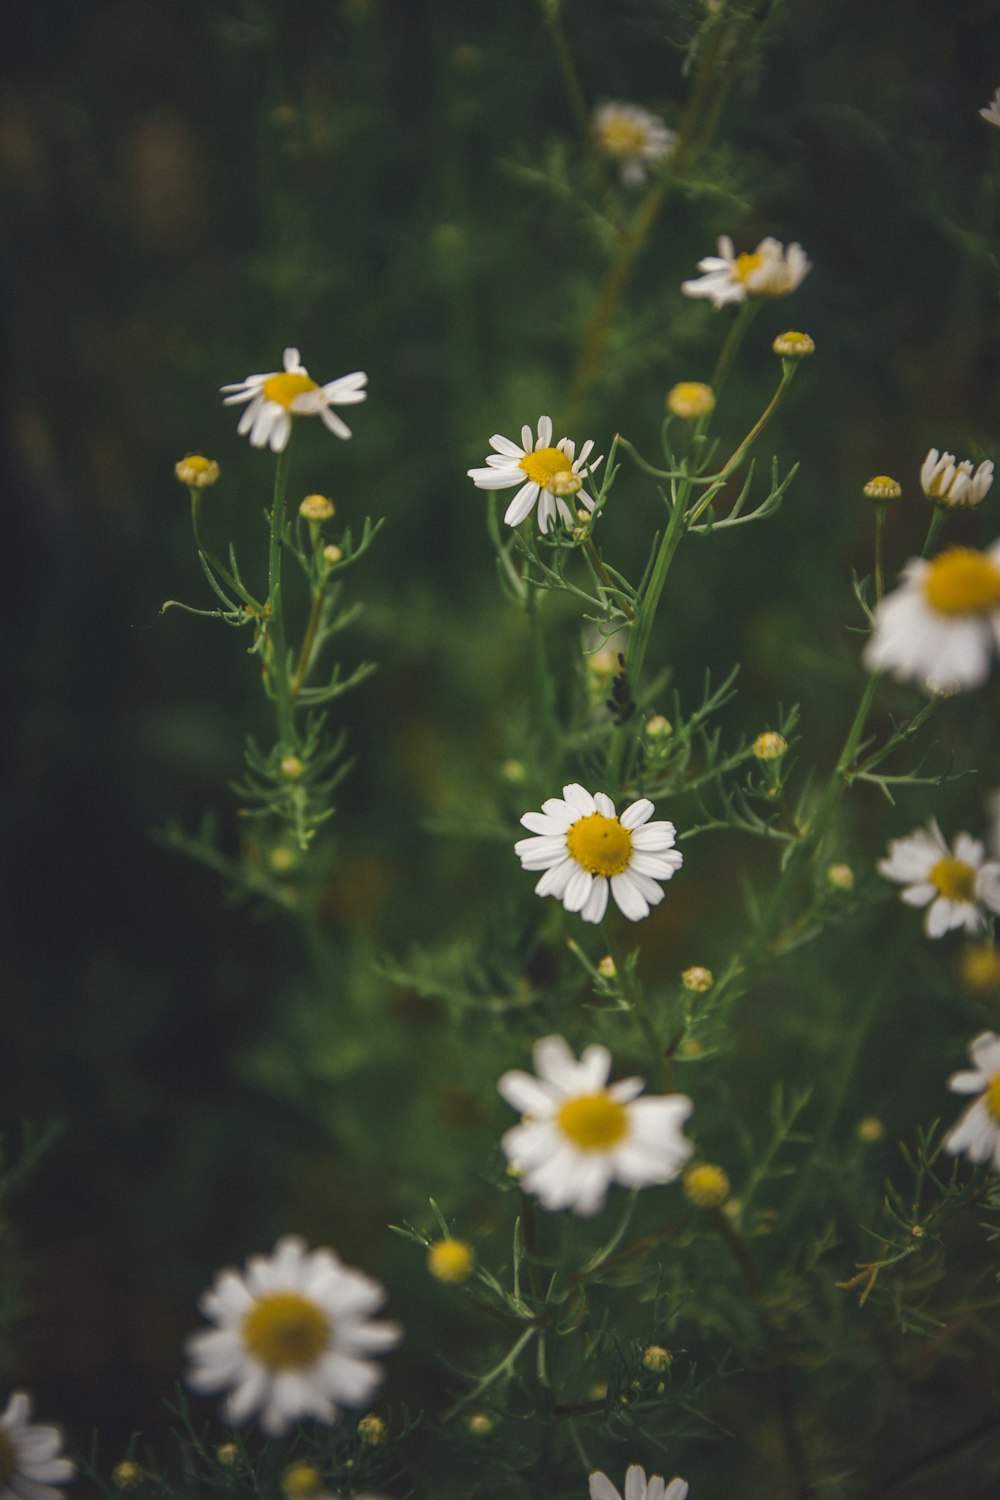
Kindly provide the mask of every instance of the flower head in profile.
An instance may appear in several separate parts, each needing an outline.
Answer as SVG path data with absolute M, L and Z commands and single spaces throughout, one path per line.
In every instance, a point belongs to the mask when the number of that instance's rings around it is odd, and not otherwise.
M 677 1476 L 667 1484 L 661 1476 L 651 1476 L 647 1482 L 644 1469 L 638 1465 L 633 1465 L 627 1470 L 623 1497 L 603 1472 L 598 1471 L 590 1475 L 589 1486 L 590 1500 L 687 1500 L 689 1488 L 687 1482 Z
M 644 1081 L 634 1077 L 609 1085 L 612 1057 L 603 1045 L 587 1046 L 578 1062 L 563 1037 L 551 1036 L 536 1043 L 533 1052 L 536 1075 L 514 1070 L 502 1075 L 497 1088 L 506 1102 L 522 1113 L 522 1121 L 504 1134 L 501 1144 L 511 1164 L 518 1169 L 524 1190 L 539 1197 L 544 1207 L 553 1211 L 568 1209 L 587 1217 L 600 1211 L 612 1182 L 633 1188 L 669 1182 L 677 1176 L 691 1155 L 692 1146 L 681 1130 L 693 1106 L 690 1099 L 682 1095 L 639 1098 Z
M 996 88 L 989 104 L 989 105 L 979 110 L 979 115 L 989 123 L 995 126 L 1000 126 L 1000 88 Z
M 995 1171 L 1000 1171 L 1000 1037 L 988 1031 L 977 1036 L 969 1046 L 969 1055 L 974 1068 L 953 1074 L 948 1081 L 949 1088 L 960 1095 L 979 1095 L 943 1140 L 944 1149 L 954 1155 L 966 1153 L 975 1164 L 990 1161 Z
M 271 1256 L 251 1257 L 242 1275 L 231 1268 L 219 1272 L 211 1289 L 202 1296 L 198 1307 L 216 1327 L 190 1335 L 185 1345 L 192 1364 L 187 1377 L 189 1385 L 201 1394 L 229 1390 L 224 1409 L 226 1420 L 239 1424 L 256 1412 L 266 1435 L 281 1435 L 296 1420 L 311 1417 L 330 1424 L 338 1418 L 340 1406 L 365 1406 L 383 1377 L 370 1356 L 394 1347 L 402 1334 L 397 1325 L 369 1320 L 386 1298 L 382 1286 L 361 1272 L 343 1265 L 330 1249 L 309 1250 L 299 1238 L 289 1236 L 279 1240 Z
M 969 547 L 950 547 L 931 560 L 911 559 L 903 569 L 901 585 L 881 600 L 875 609 L 873 631 L 864 652 L 864 662 L 870 671 L 888 671 L 899 680 L 915 680 L 931 693 L 950 693 L 977 688 L 986 680 L 1000 637 L 1000 541 L 983 552 Z
M 765 238 L 754 251 L 736 255 L 733 242 L 729 236 L 721 236 L 718 241 L 718 255 L 705 257 L 698 264 L 698 269 L 704 273 L 700 278 L 682 283 L 682 293 L 692 297 L 708 297 L 717 308 L 730 303 L 742 302 L 748 297 L 779 297 L 795 291 L 812 266 L 800 244 L 794 242 L 786 247 L 772 237 Z
M 641 187 L 646 180 L 648 167 L 670 155 L 676 146 L 677 137 L 660 117 L 632 103 L 605 102 L 595 108 L 593 116 L 593 135 L 599 150 L 618 162 L 622 184 L 632 188 Z
M 59 1500 L 59 1491 L 52 1487 L 68 1483 L 74 1472 L 74 1464 L 69 1459 L 59 1456 L 62 1441 L 59 1429 L 53 1426 L 30 1423 L 31 1398 L 25 1391 L 15 1391 L 9 1398 L 6 1408 L 0 1416 L 0 1500 Z
M 891 841 L 888 857 L 878 862 L 877 869 L 882 876 L 903 886 L 900 898 L 908 905 L 926 909 L 924 927 L 927 937 L 938 938 L 957 927 L 975 933 L 986 926 L 986 910 L 1000 913 L 1000 862 L 984 860 L 984 844 L 965 833 L 959 834 L 950 850 L 936 821 L 932 819 L 927 829 L 919 829 L 904 838 Z
M 576 458 L 574 440 L 564 437 L 552 445 L 553 426 L 549 416 L 539 417 L 536 438 L 527 424 L 521 429 L 521 446 L 498 433 L 489 440 L 495 452 L 486 457 L 486 467 L 466 471 L 477 487 L 486 490 L 518 488 L 504 515 L 505 524 L 517 526 L 527 517 L 538 501 L 538 523 L 541 533 L 546 533 L 556 516 L 569 527 L 575 519 L 566 500 L 592 511 L 597 502 L 582 486 L 602 461 L 604 455 L 588 462 L 595 443 L 588 438 Z
M 323 385 L 314 382 L 301 363 L 298 349 L 289 347 L 284 350 L 283 371 L 251 375 L 241 382 L 223 386 L 224 405 L 247 404 L 238 424 L 238 434 L 248 435 L 251 445 L 258 448 L 268 446 L 275 452 L 284 451 L 290 437 L 292 416 L 318 415 L 331 432 L 343 439 L 351 438 L 351 429 L 332 408 L 338 405 L 358 404 L 366 399 L 367 374 L 355 372 Z
M 971 460 L 957 462 L 954 455 L 931 448 L 926 457 L 920 471 L 921 486 L 925 495 L 936 504 L 949 508 L 979 506 L 992 485 L 994 476 L 994 463 L 990 460 L 983 461 L 974 472 Z
M 547 799 L 540 813 L 528 812 L 519 820 L 533 835 L 514 844 L 524 869 L 544 871 L 535 888 L 537 895 L 558 897 L 568 911 L 579 912 L 583 920 L 594 924 L 603 920 L 610 892 L 622 913 L 633 922 L 647 916 L 651 907 L 663 900 L 664 892 L 659 882 L 669 880 L 684 861 L 675 847 L 675 825 L 666 821 L 649 822 L 655 806 L 646 798 L 632 803 L 619 817 L 610 798 L 602 792 L 592 794 L 579 784 L 564 785 L 562 798 Z

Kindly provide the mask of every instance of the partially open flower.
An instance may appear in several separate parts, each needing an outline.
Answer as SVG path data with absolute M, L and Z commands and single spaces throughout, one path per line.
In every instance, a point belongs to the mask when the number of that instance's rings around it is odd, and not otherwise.
M 753 297 L 771 298 L 786 295 L 798 287 L 810 269 L 810 262 L 799 244 L 793 243 L 786 247 L 772 237 L 765 238 L 754 251 L 736 255 L 733 242 L 729 236 L 721 236 L 718 241 L 718 255 L 705 257 L 697 265 L 704 274 L 700 279 L 683 282 L 681 290 L 688 296 L 709 298 L 717 308 Z
M 191 489 L 202 489 L 215 484 L 220 476 L 220 468 L 218 463 L 198 454 L 189 454 L 175 465 L 175 474 L 180 483 Z
M 920 479 L 924 494 L 935 503 L 947 508 L 971 508 L 979 505 L 992 486 L 995 466 L 991 460 L 984 460 L 974 471 L 971 459 L 957 462 L 954 456 L 931 448 L 921 468 Z
M 671 414 L 685 420 L 696 420 L 711 413 L 716 403 L 715 396 L 710 386 L 699 382 L 680 382 L 672 387 L 666 398 L 666 405 Z
M 815 344 L 813 339 L 806 333 L 790 330 L 776 336 L 771 347 L 775 353 L 786 359 L 800 359 L 812 355 L 815 351 Z
M 900 498 L 902 494 L 902 488 L 898 481 L 884 474 L 875 476 L 864 485 L 863 492 L 866 497 L 877 502 L 885 502 Z

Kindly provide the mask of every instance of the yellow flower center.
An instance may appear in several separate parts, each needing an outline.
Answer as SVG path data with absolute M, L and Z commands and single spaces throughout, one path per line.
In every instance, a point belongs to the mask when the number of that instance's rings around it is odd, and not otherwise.
M 529 480 L 543 488 L 549 487 L 553 479 L 557 476 L 572 473 L 572 464 L 564 452 L 554 447 L 546 447 L 525 455 L 520 461 L 519 465 L 526 474 Z
M 987 1110 L 994 1119 L 1000 1121 L 1000 1073 L 992 1076 L 988 1084 L 985 1095 Z
M 601 123 L 598 133 L 601 145 L 609 153 L 618 156 L 627 156 L 641 153 L 647 143 L 647 134 L 644 127 L 628 117 L 619 115 L 610 117 Z
M 975 900 L 975 869 L 966 862 L 947 856 L 936 862 L 929 872 L 929 878 L 943 897 L 949 900 L 969 902 Z
M 269 376 L 264 382 L 262 390 L 266 399 L 290 411 L 295 399 L 299 396 L 318 389 L 317 385 L 306 373 L 296 372 L 284 372 Z
M 585 1151 L 605 1151 L 622 1140 L 628 1134 L 628 1121 L 625 1108 L 610 1097 L 606 1090 L 593 1094 L 577 1096 L 566 1101 L 560 1109 L 557 1118 L 558 1124 L 563 1133 L 574 1145 Z
M 303 1370 L 312 1366 L 328 1344 L 332 1330 L 331 1324 L 324 1312 L 313 1302 L 295 1293 L 286 1292 L 270 1294 L 259 1299 L 245 1316 L 242 1325 L 242 1338 L 247 1351 L 269 1370 Z
M 632 851 L 631 836 L 616 817 L 608 817 L 596 812 L 577 820 L 567 831 L 567 847 L 573 858 L 592 875 L 611 876 L 620 874 L 627 869 Z
M 8 1482 L 16 1469 L 17 1457 L 15 1449 L 6 1431 L 0 1428 L 0 1486 L 6 1489 Z
M 923 579 L 924 596 L 933 609 L 945 615 L 971 615 L 987 613 L 1000 606 L 1000 566 L 989 557 L 973 548 L 953 547 L 940 554 L 930 565 Z
M 435 1242 L 428 1251 L 427 1264 L 432 1275 L 443 1282 L 460 1283 L 468 1279 L 474 1270 L 475 1256 L 472 1246 L 459 1238 L 449 1238 Z
M 735 275 L 740 282 L 747 283 L 750 277 L 760 266 L 763 260 L 762 254 L 756 252 L 752 253 L 744 252 L 737 257 L 734 264 Z

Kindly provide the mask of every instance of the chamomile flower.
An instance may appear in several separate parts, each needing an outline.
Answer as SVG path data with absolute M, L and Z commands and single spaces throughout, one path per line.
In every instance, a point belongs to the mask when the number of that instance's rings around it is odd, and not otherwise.
M 979 113 L 981 117 L 994 126 L 1000 126 L 1000 88 L 996 88 L 988 106 L 980 109 Z
M 639 799 L 618 816 L 611 798 L 601 792 L 592 794 L 579 784 L 564 785 L 563 798 L 544 801 L 541 812 L 528 812 L 519 820 L 533 835 L 514 844 L 524 869 L 544 871 L 535 888 L 536 894 L 560 898 L 566 910 L 579 913 L 584 921 L 598 924 L 604 917 L 610 892 L 621 912 L 630 920 L 641 920 L 665 895 L 658 882 L 670 880 L 683 863 L 683 855 L 675 849 L 675 826 L 667 821 L 649 822 L 655 806 L 647 799 Z
M 718 241 L 718 255 L 705 257 L 697 265 L 704 274 L 700 279 L 682 282 L 682 292 L 691 297 L 709 297 L 716 308 L 743 301 L 748 297 L 776 297 L 788 294 L 799 286 L 812 266 L 800 244 L 794 242 L 786 247 L 772 236 L 762 240 L 755 251 L 736 254 L 730 236 L 721 236 Z
M 930 561 L 914 558 L 904 566 L 901 585 L 880 601 L 875 610 L 873 632 L 865 649 L 863 660 L 870 671 L 888 671 L 899 680 L 915 680 L 931 693 L 952 693 L 979 687 L 988 676 L 994 652 L 1000 642 L 1000 540 L 983 552 L 969 547 L 950 547 Z
M 990 460 L 983 461 L 974 472 L 971 460 L 957 462 L 954 455 L 931 448 L 926 457 L 920 471 L 921 486 L 925 495 L 936 504 L 949 508 L 979 506 L 992 485 L 994 477 L 994 463 Z
M 58 1456 L 62 1441 L 59 1429 L 53 1426 L 30 1423 L 31 1398 L 25 1391 L 15 1391 L 9 1399 L 6 1408 L 0 1416 L 0 1500 L 60 1500 L 59 1491 L 52 1487 L 67 1483 L 74 1473 L 74 1464 L 67 1458 Z
M 385 1299 L 383 1287 L 360 1271 L 344 1266 L 330 1249 L 309 1250 L 301 1240 L 290 1235 L 279 1240 L 271 1256 L 251 1257 L 242 1275 L 231 1268 L 218 1272 L 213 1287 L 200 1298 L 199 1308 L 216 1327 L 190 1335 L 185 1344 L 192 1363 L 186 1379 L 199 1394 L 230 1390 L 224 1408 L 226 1420 L 239 1424 L 257 1411 L 263 1432 L 271 1436 L 283 1434 L 294 1420 L 312 1417 L 330 1424 L 338 1418 L 340 1406 L 365 1406 L 383 1376 L 370 1357 L 395 1346 L 402 1333 L 396 1324 L 368 1320 Z
M 677 1476 L 667 1484 L 661 1476 L 651 1476 L 647 1482 L 645 1470 L 640 1465 L 633 1465 L 627 1470 L 623 1497 L 603 1472 L 598 1471 L 590 1475 L 589 1484 L 590 1500 L 687 1500 L 689 1488 L 687 1482 Z
M 931 938 L 938 938 L 957 927 L 975 933 L 986 926 L 986 910 L 1000 913 L 1000 861 L 984 861 L 984 844 L 965 833 L 959 834 L 950 850 L 936 821 L 932 819 L 927 829 L 919 829 L 904 838 L 891 841 L 888 857 L 878 862 L 878 872 L 886 878 L 902 885 L 901 898 L 908 905 L 927 909 L 924 922 L 925 934 Z
M 593 135 L 599 150 L 618 161 L 622 184 L 632 188 L 641 187 L 646 179 L 648 166 L 670 155 L 676 146 L 677 138 L 660 117 L 632 103 L 606 102 L 596 107 L 593 116 Z
M 503 1074 L 497 1088 L 506 1102 L 522 1113 L 522 1122 L 506 1132 L 501 1142 L 511 1165 L 517 1168 L 524 1190 L 539 1197 L 544 1207 L 553 1211 L 568 1209 L 586 1217 L 599 1212 L 612 1182 L 633 1188 L 669 1182 L 677 1176 L 691 1155 L 692 1146 L 681 1130 L 692 1108 L 692 1100 L 680 1094 L 638 1099 L 644 1085 L 636 1076 L 607 1085 L 613 1059 L 605 1047 L 591 1044 L 577 1061 L 563 1037 L 551 1036 L 536 1043 L 533 1052 L 536 1076 L 517 1070 Z
M 521 429 L 521 446 L 498 433 L 489 440 L 495 452 L 486 457 L 486 467 L 466 471 L 477 487 L 486 491 L 519 487 L 504 516 L 507 525 L 517 526 L 527 517 L 538 501 L 538 522 L 541 533 L 546 533 L 557 515 L 564 524 L 571 526 L 575 518 L 566 500 L 571 497 L 576 505 L 592 511 L 597 501 L 582 488 L 584 482 L 603 460 L 603 456 L 588 462 L 595 443 L 588 438 L 576 458 L 574 441 L 564 436 L 553 446 L 551 418 L 543 415 L 539 418 L 536 438 L 527 424 Z
M 975 1164 L 990 1161 L 995 1170 L 1000 1171 L 1000 1037 L 988 1031 L 977 1036 L 970 1045 L 969 1052 L 974 1070 L 955 1073 L 948 1080 L 948 1087 L 956 1093 L 979 1095 L 943 1140 L 944 1149 L 954 1155 L 966 1153 Z
M 258 448 L 268 446 L 275 452 L 282 452 L 290 439 L 292 416 L 318 415 L 331 432 L 343 439 L 351 438 L 351 430 L 332 408 L 338 405 L 358 404 L 366 399 L 367 373 L 355 372 L 323 385 L 314 382 L 301 362 L 298 348 L 285 348 L 283 359 L 283 371 L 251 375 L 241 382 L 223 386 L 224 405 L 247 404 L 238 424 L 238 434 L 248 435 L 251 445 Z

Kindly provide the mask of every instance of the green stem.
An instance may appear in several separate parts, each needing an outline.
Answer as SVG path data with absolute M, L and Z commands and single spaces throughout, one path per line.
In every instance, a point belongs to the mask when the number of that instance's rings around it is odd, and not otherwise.
M 253 597 L 217 556 L 205 538 L 202 527 L 201 504 L 201 493 L 198 489 L 190 488 L 192 526 L 197 546 L 203 558 L 241 599 L 253 613 L 259 615 L 263 613 L 263 606 Z
M 525 579 L 526 595 L 526 607 L 530 624 L 532 661 L 537 709 L 542 735 L 544 756 L 548 767 L 554 771 L 557 767 L 561 737 L 556 709 L 553 680 L 548 668 L 539 602 L 539 592 L 529 579 Z
M 290 690 L 290 701 L 294 705 L 305 682 L 310 669 L 315 641 L 321 617 L 325 593 L 322 588 L 314 588 L 311 611 Z
M 934 504 L 932 516 L 922 549 L 921 556 L 926 558 L 934 545 L 947 519 L 948 511 L 946 507 Z
M 622 997 L 635 1020 L 645 1040 L 665 1091 L 670 1092 L 672 1087 L 671 1064 L 662 1041 L 657 1034 L 647 1010 L 641 988 L 631 980 L 620 947 L 605 922 L 602 927 L 609 951 L 613 954 L 621 985 Z
M 688 524 L 696 523 L 715 498 L 721 485 L 740 464 L 751 446 L 772 417 L 794 376 L 796 367 L 792 361 L 785 361 L 781 379 L 771 400 L 758 420 L 717 474 L 710 480 L 710 488 L 688 517 Z
M 885 520 L 887 509 L 886 504 L 876 504 L 875 531 L 874 579 L 876 603 L 880 602 L 884 595 L 884 576 L 883 537 Z
M 268 645 L 268 664 L 275 707 L 279 739 L 283 747 L 293 750 L 298 747 L 290 688 L 281 585 L 282 537 L 289 470 L 289 451 L 286 447 L 277 458 L 270 524 L 268 568 L 268 606 L 271 613 L 267 623 Z
M 551 34 L 554 47 L 567 91 L 575 123 L 585 146 L 590 151 L 593 147 L 593 140 L 585 97 L 575 67 L 562 24 L 559 0 L 542 0 L 542 12 Z
M 710 384 L 717 401 L 733 361 L 743 342 L 760 304 L 759 299 L 747 298 L 742 303 L 737 317 L 731 324 L 715 367 Z

